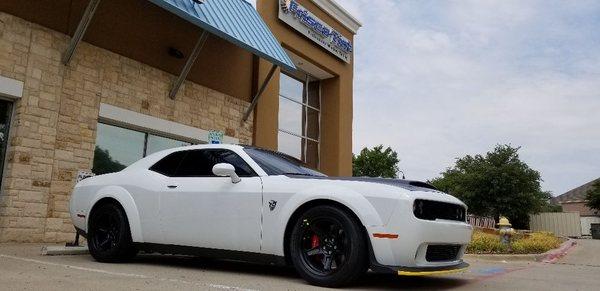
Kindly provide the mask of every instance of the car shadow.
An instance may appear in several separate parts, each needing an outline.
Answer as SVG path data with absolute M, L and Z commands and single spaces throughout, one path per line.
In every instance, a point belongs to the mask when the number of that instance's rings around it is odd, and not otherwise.
M 231 273 L 246 274 L 262 276 L 277 277 L 283 279 L 303 282 L 292 267 L 285 267 L 244 262 L 187 256 L 165 255 L 144 254 L 137 257 L 130 263 L 139 264 L 174 267 L 175 268 L 184 268 L 190 270 L 202 270 L 215 271 L 225 273 Z M 408 277 L 398 276 L 391 274 L 380 274 L 369 272 L 349 287 L 343 289 L 348 290 L 356 289 L 367 290 L 435 290 L 456 288 L 464 285 L 469 284 L 470 280 L 461 278 L 429 276 L 423 277 Z
M 451 289 L 466 285 L 470 283 L 471 280 L 451 277 L 425 276 L 413 277 L 403 276 L 399 276 L 391 274 L 378 274 L 370 272 L 354 284 L 350 289 L 373 290 L 438 290 Z

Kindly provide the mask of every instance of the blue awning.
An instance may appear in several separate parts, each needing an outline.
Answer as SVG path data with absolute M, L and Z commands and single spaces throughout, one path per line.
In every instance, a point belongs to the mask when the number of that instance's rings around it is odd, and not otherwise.
M 204 0 L 202 4 L 196 2 L 192 0 L 148 0 L 160 7 L 167 10 L 192 23 L 209 32 L 233 43 L 238 46 L 287 70 L 296 70 L 292 61 L 258 13 L 251 4 L 244 0 Z

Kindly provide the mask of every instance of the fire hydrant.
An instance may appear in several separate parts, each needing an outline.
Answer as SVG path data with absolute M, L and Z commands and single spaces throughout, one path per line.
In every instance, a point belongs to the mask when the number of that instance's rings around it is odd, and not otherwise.
M 506 245 L 510 246 L 510 238 L 516 233 L 511 224 L 507 218 L 502 216 L 503 217 L 500 217 L 498 225 L 499 229 L 499 233 L 501 237 L 501 242 Z

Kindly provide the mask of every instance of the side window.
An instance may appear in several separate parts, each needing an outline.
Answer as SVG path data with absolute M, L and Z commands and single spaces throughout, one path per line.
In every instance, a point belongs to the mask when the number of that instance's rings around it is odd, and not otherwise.
M 207 157 L 204 150 L 191 150 L 187 152 L 186 150 L 187 154 L 179 166 L 176 173 L 175 177 L 201 177 L 214 176 L 212 172 L 212 168 L 214 165 Z
M 187 153 L 187 151 L 179 151 L 170 154 L 160 160 L 152 166 L 149 170 L 171 177 L 175 176 L 175 174 L 180 164 Z
M 245 177 L 256 176 L 256 173 L 254 171 L 240 156 L 233 152 L 228 150 L 219 150 L 217 151 L 212 151 L 215 158 L 219 163 L 228 163 L 234 166 L 236 173 L 241 177 Z
M 243 161 L 243 159 L 233 152 L 228 150 L 212 149 L 207 149 L 205 150 L 195 150 L 187 151 L 187 154 L 180 164 L 176 173 L 176 177 L 215 177 L 211 170 L 215 164 L 222 163 L 229 163 L 234 166 L 237 174 L 241 177 L 248 177 L 256 175 L 249 165 Z

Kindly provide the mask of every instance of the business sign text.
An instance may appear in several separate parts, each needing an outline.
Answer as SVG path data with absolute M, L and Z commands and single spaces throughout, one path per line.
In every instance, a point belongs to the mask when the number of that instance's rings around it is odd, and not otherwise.
M 280 0 L 279 19 L 286 23 L 296 30 L 320 45 L 349 64 L 353 49 L 352 43 L 338 32 L 324 22 L 294 0 Z

